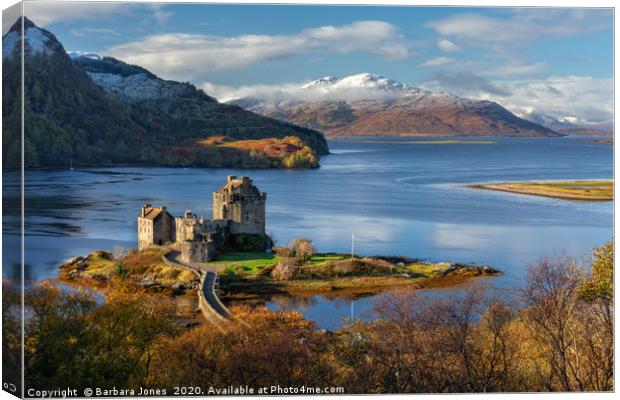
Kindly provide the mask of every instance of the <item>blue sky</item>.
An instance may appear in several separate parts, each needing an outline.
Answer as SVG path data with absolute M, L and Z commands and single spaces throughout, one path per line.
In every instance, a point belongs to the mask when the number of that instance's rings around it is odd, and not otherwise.
M 405 7 L 221 5 L 181 4 L 159 5 L 116 3 L 32 3 L 25 4 L 26 16 L 54 33 L 68 50 L 89 51 L 116 57 L 145 67 L 166 79 L 186 80 L 211 91 L 218 97 L 229 97 L 240 88 L 272 86 L 276 91 L 279 86 L 305 82 L 327 75 L 340 77 L 363 72 L 376 73 L 408 84 L 465 96 L 498 100 L 518 114 L 538 112 L 558 118 L 578 119 L 583 122 L 602 122 L 612 117 L 613 37 L 613 13 L 611 9 Z M 584 101 L 574 110 L 566 109 L 566 102 L 575 102 L 576 91 Z M 533 90 L 537 100 L 531 101 Z

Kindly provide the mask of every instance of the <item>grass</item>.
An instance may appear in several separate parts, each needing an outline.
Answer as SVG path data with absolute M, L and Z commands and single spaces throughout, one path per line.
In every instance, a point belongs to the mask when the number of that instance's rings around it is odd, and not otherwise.
M 469 187 L 533 195 L 570 200 L 593 201 L 613 201 L 613 180 L 607 180 L 601 181 L 593 180 L 573 181 L 526 182 L 486 184 L 472 185 Z
M 223 274 L 230 276 L 242 276 L 247 277 L 256 275 L 266 268 L 274 267 L 279 261 L 279 257 L 273 254 L 258 252 L 235 252 L 222 255 L 215 261 L 208 262 L 212 265 L 227 263 L 232 263 L 223 270 Z M 350 258 L 351 255 L 335 253 L 326 253 L 322 254 L 314 254 L 308 261 L 308 266 L 317 266 L 336 261 L 341 261 Z
M 344 260 L 350 258 L 350 255 L 346 254 L 332 253 L 326 253 L 322 254 L 318 254 L 314 255 L 309 259 L 309 263 L 314 265 L 319 264 L 330 261 L 339 261 Z
M 85 271 L 94 276 L 99 276 L 106 277 L 111 274 L 117 272 L 117 263 L 113 260 L 111 260 L 104 255 L 107 253 L 101 252 L 93 252 L 87 257 L 88 266 Z
M 432 277 L 439 271 L 443 271 L 451 267 L 450 263 L 423 263 L 418 262 L 414 263 L 406 264 L 406 269 L 408 273 L 412 274 L 417 277 L 426 278 Z
M 250 276 L 255 275 L 265 268 L 274 266 L 278 263 L 279 259 L 276 255 L 260 252 L 235 252 L 225 254 L 219 257 L 218 260 L 210 262 L 211 265 L 226 263 L 232 263 L 226 267 L 222 273 L 231 276 L 239 275 Z
M 168 265 L 162 261 L 162 256 L 165 250 L 153 248 L 138 252 L 133 252 L 128 254 L 119 261 L 113 259 L 110 253 L 101 251 L 96 251 L 90 254 L 86 260 L 87 265 L 84 272 L 95 278 L 103 278 L 102 281 L 107 281 L 111 277 L 117 275 L 121 275 L 123 279 L 127 279 L 131 281 L 138 282 L 148 276 L 153 277 L 153 282 L 158 284 L 171 286 L 176 283 L 191 283 L 198 279 L 193 271 L 183 268 L 179 268 Z M 71 269 L 61 272 L 61 277 L 67 277 Z
M 267 268 L 273 267 L 278 261 L 278 257 L 259 253 L 232 253 L 222 257 L 214 263 L 233 262 L 222 271 L 222 284 L 229 297 L 281 293 L 304 296 L 318 293 L 329 296 L 362 296 L 398 287 L 422 288 L 428 286 L 442 287 L 461 283 L 468 279 L 467 275 L 445 277 L 440 273 L 454 266 L 450 263 L 411 262 L 403 258 L 404 264 L 399 261 L 370 257 L 351 259 L 350 254 L 334 253 L 315 254 L 302 265 L 293 280 L 279 281 L 272 278 Z

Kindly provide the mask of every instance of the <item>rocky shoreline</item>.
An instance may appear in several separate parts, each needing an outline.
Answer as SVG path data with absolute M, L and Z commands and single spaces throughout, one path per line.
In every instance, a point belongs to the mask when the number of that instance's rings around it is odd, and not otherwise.
M 131 273 L 123 268 L 121 263 L 109 252 L 103 251 L 95 251 L 86 256 L 77 256 L 62 264 L 59 268 L 59 278 L 63 281 L 80 283 L 101 288 L 105 287 L 114 280 L 117 279 L 134 287 L 152 293 L 159 293 L 176 296 L 195 293 L 200 285 L 199 278 L 191 279 L 177 280 L 166 278 L 154 271 L 147 270 L 142 273 Z M 107 264 L 106 260 L 114 265 L 101 268 L 97 268 L 92 265 L 98 263 Z M 174 268 L 169 268 L 164 271 L 174 270 Z

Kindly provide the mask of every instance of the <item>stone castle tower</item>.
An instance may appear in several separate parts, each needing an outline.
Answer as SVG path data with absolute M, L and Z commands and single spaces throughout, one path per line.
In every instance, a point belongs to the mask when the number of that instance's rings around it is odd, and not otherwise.
M 174 218 L 167 210 L 165 206 L 159 207 L 154 207 L 149 204 L 145 204 L 142 208 L 137 220 L 138 238 L 138 249 L 142 250 L 152 245 L 156 245 L 160 246 L 175 241 L 175 223 Z
M 265 234 L 265 211 L 266 193 L 260 192 L 249 177 L 242 177 L 238 180 L 236 176 L 228 176 L 227 182 L 217 191 L 213 193 L 213 220 L 225 220 L 230 221 L 228 227 L 231 234 L 247 233 L 248 234 Z
M 175 250 L 180 252 L 180 258 L 185 262 L 195 263 L 210 261 L 218 249 L 230 239 L 231 235 L 242 234 L 253 234 L 262 235 L 268 239 L 265 234 L 265 212 L 266 194 L 258 190 L 249 177 L 241 177 L 229 176 L 226 183 L 217 191 L 213 193 L 213 219 L 200 218 L 190 211 L 186 211 L 184 215 L 176 218 L 171 215 L 164 206 L 157 208 L 146 203 L 142 208 L 137 220 L 138 240 L 138 249 L 142 250 L 155 246 L 171 245 Z M 272 246 L 267 243 L 266 247 Z

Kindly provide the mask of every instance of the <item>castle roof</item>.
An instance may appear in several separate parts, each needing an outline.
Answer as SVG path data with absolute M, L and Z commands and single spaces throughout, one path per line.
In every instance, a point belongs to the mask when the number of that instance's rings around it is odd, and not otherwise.
M 158 208 L 154 207 L 147 207 L 144 211 L 144 215 L 140 217 L 151 220 L 154 220 L 158 218 L 162 214 L 167 212 L 165 208 L 165 207 Z
M 259 193 L 258 189 L 254 186 L 252 180 L 248 177 L 244 177 L 238 178 L 235 176 L 228 176 L 227 182 L 222 186 L 218 190 L 218 192 L 225 191 L 235 191 L 242 187 L 246 184 L 250 192 Z

